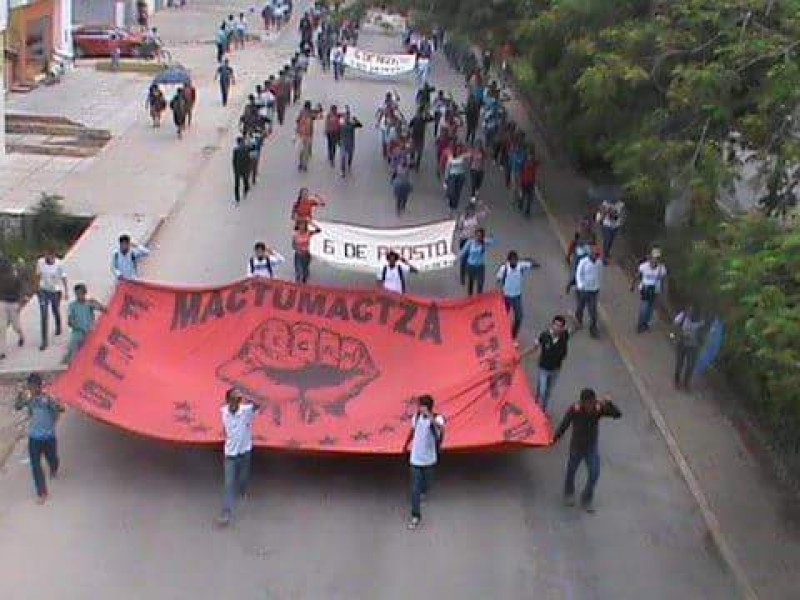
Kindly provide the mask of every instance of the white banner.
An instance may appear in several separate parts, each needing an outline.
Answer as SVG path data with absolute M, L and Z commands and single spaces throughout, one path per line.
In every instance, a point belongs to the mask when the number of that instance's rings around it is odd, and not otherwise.
M 345 53 L 344 60 L 344 64 L 348 67 L 375 75 L 386 76 L 396 76 L 412 72 L 415 67 L 415 56 L 412 54 L 381 54 L 363 51 L 355 47 L 348 46 Z
M 311 238 L 311 252 L 314 257 L 337 266 L 355 270 L 376 272 L 385 262 L 385 256 L 390 250 L 394 250 L 420 271 L 427 271 L 447 268 L 453 265 L 456 258 L 451 251 L 455 225 L 454 219 L 413 227 L 385 229 L 376 229 L 336 222 L 315 221 L 322 231 Z

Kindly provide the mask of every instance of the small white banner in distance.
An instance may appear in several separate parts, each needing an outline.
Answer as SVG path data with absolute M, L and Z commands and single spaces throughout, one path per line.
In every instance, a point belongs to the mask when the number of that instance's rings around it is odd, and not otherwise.
M 345 66 L 374 75 L 385 76 L 395 76 L 413 72 L 415 67 L 415 56 L 412 54 L 383 54 L 368 52 L 362 50 L 356 47 L 347 47 L 344 58 L 344 62 Z
M 311 238 L 311 252 L 314 257 L 336 266 L 354 270 L 376 272 L 385 262 L 385 258 L 390 250 L 395 250 L 399 255 L 421 271 L 429 271 L 451 267 L 456 259 L 453 251 L 454 219 L 412 227 L 377 229 L 337 222 L 315 221 L 322 231 Z

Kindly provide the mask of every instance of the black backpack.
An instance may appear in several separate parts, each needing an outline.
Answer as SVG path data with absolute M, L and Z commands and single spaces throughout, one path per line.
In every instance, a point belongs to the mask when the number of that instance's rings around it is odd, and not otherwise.
M 404 294 L 406 290 L 406 286 L 402 268 L 401 269 L 399 265 L 395 267 L 397 269 L 399 278 L 401 283 L 401 289 Z M 385 283 L 387 273 L 388 265 L 384 265 L 382 270 L 381 281 Z

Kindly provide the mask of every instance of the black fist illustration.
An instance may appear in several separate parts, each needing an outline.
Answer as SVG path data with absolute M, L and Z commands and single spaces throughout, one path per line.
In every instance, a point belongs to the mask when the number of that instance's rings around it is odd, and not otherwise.
M 362 341 L 304 322 L 289 323 L 280 319 L 270 318 L 257 327 L 246 340 L 235 357 L 218 367 L 217 375 L 221 380 L 239 387 L 270 407 L 275 425 L 281 423 L 283 407 L 295 402 L 301 420 L 308 423 L 315 421 L 322 411 L 330 415 L 343 416 L 348 401 L 359 394 L 379 373 L 366 347 Z

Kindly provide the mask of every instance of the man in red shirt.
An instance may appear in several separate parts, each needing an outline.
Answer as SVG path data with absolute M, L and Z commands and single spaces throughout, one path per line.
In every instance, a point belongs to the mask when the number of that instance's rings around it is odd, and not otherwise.
M 535 157 L 535 150 L 531 146 L 528 151 L 527 156 L 520 173 L 519 179 L 521 195 L 518 198 L 518 208 L 523 211 L 526 217 L 530 217 L 531 211 L 531 205 L 535 196 L 537 175 L 539 164 Z
M 296 225 L 299 221 L 310 222 L 313 217 L 313 212 L 316 207 L 321 206 L 325 206 L 325 201 L 320 197 L 310 193 L 307 188 L 301 188 L 298 194 L 298 197 L 292 208 L 292 218 Z

